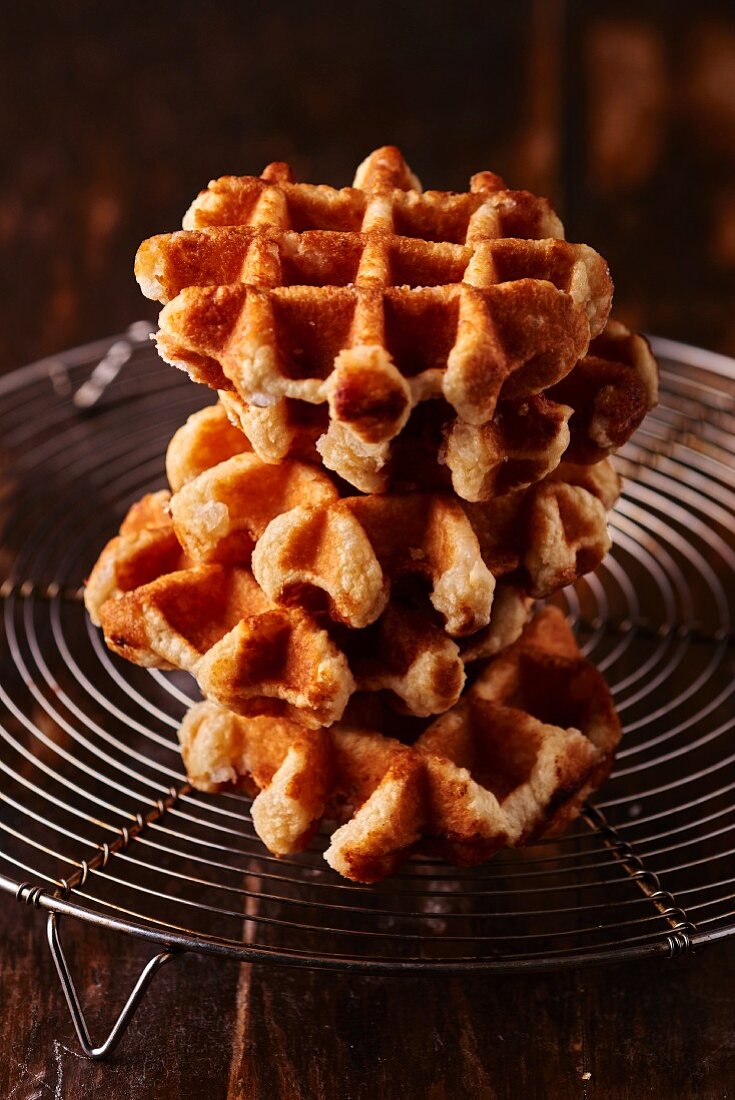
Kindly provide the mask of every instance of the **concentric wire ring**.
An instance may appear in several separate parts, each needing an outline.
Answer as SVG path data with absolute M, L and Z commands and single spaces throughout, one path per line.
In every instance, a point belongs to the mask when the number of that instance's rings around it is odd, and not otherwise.
M 614 772 L 589 812 L 568 834 L 521 851 L 502 853 L 484 867 L 465 871 L 416 857 L 396 877 L 372 889 L 351 884 L 331 872 L 320 856 L 329 838 L 321 835 L 309 853 L 280 860 L 267 853 L 254 833 L 247 801 L 235 795 L 204 796 L 187 788 L 174 733 L 197 688 L 182 674 L 147 673 L 112 657 L 86 618 L 79 593 L 86 573 L 132 500 L 162 484 L 165 443 L 185 417 L 208 400 L 207 392 L 159 362 L 140 325 L 124 336 L 75 350 L 16 372 L 0 382 L 0 590 L 4 628 L 0 649 L 0 884 L 27 904 L 65 912 L 169 944 L 235 957 L 367 969 L 535 969 L 673 953 L 735 931 L 735 789 L 733 615 L 735 607 L 735 364 L 697 349 L 656 341 L 663 368 L 661 403 L 617 460 L 626 488 L 613 517 L 614 550 L 599 571 L 562 596 L 585 652 L 607 676 L 627 731 Z M 124 365 L 108 387 L 80 389 L 111 346 Z

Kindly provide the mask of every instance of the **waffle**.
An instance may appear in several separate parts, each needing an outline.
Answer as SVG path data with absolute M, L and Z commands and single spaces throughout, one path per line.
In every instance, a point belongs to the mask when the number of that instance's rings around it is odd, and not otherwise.
M 599 463 L 626 442 L 658 399 L 658 367 L 645 339 L 618 323 L 610 320 L 602 334 L 592 341 L 589 351 L 560 383 L 523 402 L 503 402 L 491 422 L 477 427 L 455 418 L 446 420 L 437 459 L 450 470 L 453 491 L 466 501 L 481 501 L 536 482 L 555 470 L 560 461 L 587 465 Z
M 218 394 L 220 402 L 232 424 L 244 433 L 253 449 L 264 462 L 277 463 L 288 457 L 306 460 L 319 464 L 320 460 L 317 444 L 328 426 L 328 413 L 323 407 L 289 399 L 285 399 L 270 406 L 261 407 L 246 403 L 233 391 L 221 390 Z
M 420 584 L 429 586 L 431 603 L 450 635 L 463 636 L 480 631 L 488 624 L 497 577 L 513 573 L 512 582 L 538 597 L 549 594 L 597 566 L 610 546 L 605 515 L 617 495 L 617 479 L 607 463 L 586 469 L 563 464 L 540 484 L 483 503 L 465 504 L 450 494 L 414 493 L 340 497 L 338 488 L 324 471 L 290 459 L 271 466 L 246 451 L 202 471 L 180 487 L 171 500 L 173 524 L 179 542 L 193 561 L 250 566 L 258 583 L 275 604 L 327 610 L 332 619 L 362 630 L 383 614 L 391 595 Z M 198 454 L 195 416 L 173 439 L 167 464 L 176 484 L 180 484 L 180 466 L 191 472 L 203 466 L 209 453 L 205 446 Z M 182 432 L 190 447 L 186 461 Z
M 468 194 L 424 192 L 396 149 L 387 147 L 374 152 L 359 168 L 353 187 L 340 190 L 294 183 L 286 165 L 270 165 L 260 177 L 223 177 L 199 195 L 185 217 L 183 231 L 152 238 L 141 245 L 136 260 L 136 275 L 145 295 L 165 303 L 157 339 L 161 356 L 215 389 L 234 392 L 247 406 L 265 408 L 266 436 L 277 437 L 290 415 L 283 401 L 327 404 L 329 418 L 353 439 L 355 448 L 388 442 L 402 431 L 413 407 L 429 398 L 443 397 L 461 419 L 477 426 L 491 421 L 499 399 L 526 399 L 563 379 L 605 325 L 613 291 L 606 264 L 590 247 L 564 242 L 562 226 L 544 198 L 507 190 L 499 177 L 484 172 L 473 176 Z
M 444 631 L 457 639 L 477 639 L 491 618 L 497 582 L 502 579 L 535 598 L 548 597 L 598 567 L 611 546 L 606 514 L 619 494 L 619 479 L 608 461 L 589 468 L 562 464 L 550 478 L 536 486 L 484 503 L 463 505 L 449 495 L 411 494 L 344 498 L 324 508 L 301 505 L 272 519 L 252 553 L 251 568 L 263 591 L 278 605 L 299 606 L 305 603 L 324 609 L 332 619 L 360 632 L 381 615 L 393 593 L 429 603 L 440 618 Z
M 132 505 L 121 525 L 119 534 L 107 543 L 87 579 L 84 594 L 85 606 L 94 625 L 100 627 L 102 607 L 108 600 L 186 567 L 189 563 L 175 535 L 168 510 L 170 495 L 166 490 L 148 494 Z
M 481 504 L 465 504 L 464 509 L 478 539 L 483 560 L 496 577 L 505 577 L 535 597 L 545 598 L 598 567 L 611 545 L 606 516 L 620 494 L 620 481 L 610 461 L 606 460 L 590 467 L 562 463 L 551 476 L 537 486 Z
M 487 626 L 477 634 L 455 643 L 426 611 L 391 601 L 368 631 L 348 631 L 328 623 L 329 631 L 303 608 L 279 608 L 264 594 L 248 568 L 218 563 L 199 564 L 182 549 L 173 530 L 168 492 L 147 495 L 130 509 L 119 534 L 106 545 L 87 582 L 84 599 L 93 622 L 102 626 L 109 648 L 143 667 L 178 668 L 192 672 L 205 696 L 243 715 L 285 715 L 306 726 L 325 725 L 340 718 L 353 690 L 383 693 L 408 713 L 424 716 L 444 711 L 456 702 L 466 681 L 465 664 L 505 647 L 518 637 L 529 614 L 531 599 L 512 586 L 500 585 Z
M 442 713 L 457 702 L 466 681 L 466 665 L 501 651 L 518 638 L 530 615 L 533 600 L 517 588 L 502 583 L 496 587 L 488 625 L 469 637 L 452 639 L 425 610 L 394 601 L 389 604 L 376 623 L 362 630 L 332 630 L 348 660 L 359 692 L 388 693 L 393 710 L 420 717 Z
M 562 459 L 580 464 L 598 463 L 626 442 L 658 399 L 658 369 L 646 340 L 617 322 L 610 321 L 601 335 L 592 341 L 588 352 L 561 382 L 542 393 L 516 401 L 500 400 L 491 420 L 479 425 L 460 419 L 446 401 L 427 401 L 415 411 L 403 432 L 395 439 L 371 444 L 359 439 L 338 421 L 323 424 L 323 435 L 313 419 L 307 433 L 292 420 L 289 410 L 275 434 L 280 455 L 294 450 L 308 459 L 314 447 L 325 466 L 364 492 L 384 492 L 391 489 L 451 488 L 463 500 L 480 501 L 535 483 L 551 473 Z M 241 415 L 242 402 L 231 398 L 229 404 L 234 420 L 248 430 L 245 416 Z M 260 456 L 271 461 L 267 451 Z
M 458 419 L 446 401 L 436 400 L 421 403 L 398 438 L 374 444 L 362 442 L 339 422 L 330 422 L 321 408 L 286 400 L 266 409 L 249 406 L 236 395 L 224 391 L 219 395 L 229 420 L 243 431 L 250 447 L 266 462 L 279 462 L 287 456 L 322 464 L 363 492 L 451 489 L 464 500 L 481 501 L 535 483 L 551 473 L 562 459 L 583 464 L 597 463 L 624 444 L 658 399 L 657 365 L 645 340 L 612 320 L 592 343 L 587 356 L 580 360 L 562 382 L 543 393 L 518 401 L 500 401 L 492 420 L 479 426 Z
M 234 786 L 254 795 L 253 821 L 265 844 L 278 856 L 304 848 L 323 819 L 337 824 L 324 858 L 331 867 L 354 881 L 377 882 L 416 850 L 468 865 L 566 825 L 607 772 L 621 731 L 604 680 L 581 656 L 561 612 L 545 607 L 529 622 L 535 599 L 547 597 L 597 566 L 610 546 L 606 520 L 621 487 L 608 456 L 628 438 L 657 397 L 657 367 L 644 340 L 608 318 L 613 287 L 604 260 L 586 245 L 569 244 L 547 200 L 508 188 L 489 171 L 473 176 L 467 193 L 425 192 L 397 149 L 385 146 L 360 164 L 352 187 L 339 190 L 294 182 L 287 164 L 269 164 L 262 176 L 217 179 L 191 204 L 182 231 L 151 238 L 139 248 L 135 271 L 145 295 L 162 303 L 157 340 L 160 356 L 217 392 L 218 403 L 193 415 L 171 440 L 165 462 L 170 491 L 149 494 L 135 504 L 89 574 L 84 602 L 112 651 L 143 667 L 187 670 L 206 699 L 190 710 L 179 734 L 191 783 L 205 791 Z
M 289 456 L 325 466 L 349 484 L 366 493 L 423 489 L 451 489 L 465 500 L 482 500 L 539 481 L 555 468 L 570 443 L 568 424 L 573 408 L 537 394 L 519 402 L 502 402 L 490 422 L 478 427 L 459 420 L 445 401 L 426 401 L 417 408 L 399 436 L 388 442 L 364 443 L 339 422 L 330 420 L 317 408 L 286 400 L 271 408 L 259 409 L 248 405 L 237 396 L 223 391 L 218 395 L 230 421 L 244 433 L 253 449 L 264 462 L 279 462 Z
M 569 423 L 570 441 L 564 457 L 571 462 L 587 464 L 597 463 L 624 445 L 658 400 L 658 366 L 645 338 L 632 332 L 619 322 L 609 321 L 605 329 L 591 344 L 588 353 L 565 379 L 547 391 L 547 397 L 574 410 Z
M 185 424 L 179 428 L 170 441 L 166 453 L 166 474 L 171 490 L 175 492 L 203 472 L 236 455 L 251 452 L 253 448 L 249 439 L 242 431 L 232 425 L 222 404 L 217 404 L 200 410 L 188 418 Z
M 247 570 L 227 569 L 221 566 L 202 566 L 171 573 L 102 604 L 100 618 L 108 647 L 127 659 L 144 667 L 179 668 L 193 673 L 205 695 L 243 714 L 285 714 L 307 725 L 328 724 L 341 715 L 354 685 L 346 658 L 309 616 L 298 611 L 273 608 Z
M 570 630 L 558 609 L 544 608 L 509 649 L 488 662 L 456 706 L 426 727 L 413 744 L 405 744 L 378 728 L 340 722 L 328 729 L 306 731 L 290 721 L 240 718 L 206 702 L 194 707 L 185 718 L 179 734 L 186 770 L 194 787 L 213 792 L 234 786 L 256 795 L 251 818 L 260 837 L 271 852 L 282 857 L 306 846 L 323 818 L 340 822 L 325 853 L 326 862 L 343 876 L 361 882 L 373 882 L 393 873 L 410 852 L 427 849 L 460 864 L 481 863 L 504 845 L 517 846 L 562 829 L 577 814 L 584 799 L 607 775 L 621 731 L 604 679 L 580 654 Z
M 131 508 L 118 536 L 106 546 L 91 573 L 85 589 L 85 604 L 93 622 L 102 626 L 108 647 L 127 659 L 144 667 L 177 668 L 192 672 L 206 696 L 242 714 L 282 714 L 312 725 L 328 724 L 340 716 L 355 685 L 345 656 L 311 617 L 295 609 L 277 609 L 258 587 L 249 570 L 193 564 L 177 542 L 169 514 L 169 493 L 150 494 Z

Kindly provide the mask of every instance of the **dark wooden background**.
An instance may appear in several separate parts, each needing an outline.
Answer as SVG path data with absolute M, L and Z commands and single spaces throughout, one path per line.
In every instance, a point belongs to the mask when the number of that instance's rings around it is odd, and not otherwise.
M 649 330 L 735 354 L 735 18 L 731 2 L 678 2 L 426 0 L 420 3 L 230 2 L 21 4 L 4 8 L 0 44 L 0 371 L 155 314 L 131 278 L 133 253 L 142 237 L 177 225 L 195 191 L 218 174 L 256 172 L 270 159 L 289 159 L 302 179 L 347 184 L 359 160 L 375 145 L 397 142 L 428 186 L 461 188 L 476 169 L 491 167 L 513 184 L 549 193 L 564 217 L 570 239 L 592 242 L 612 263 L 618 315 Z M 723 1098 L 735 1095 L 735 947 L 713 947 L 698 957 L 586 973 L 499 979 L 359 978 L 184 959 L 162 971 L 112 1065 L 98 1067 L 81 1059 L 46 949 L 41 917 L 0 897 L 0 1096 L 25 1100 L 89 1098 L 410 1098 Z M 131 986 L 147 952 L 135 943 L 68 926 L 64 938 L 92 1019 L 107 1019 Z

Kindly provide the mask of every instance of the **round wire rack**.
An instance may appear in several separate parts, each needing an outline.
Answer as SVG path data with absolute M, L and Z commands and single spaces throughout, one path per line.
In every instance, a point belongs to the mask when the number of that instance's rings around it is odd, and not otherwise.
M 188 415 L 210 399 L 206 390 L 159 362 L 143 322 L 121 337 L 96 343 L 30 366 L 0 381 L 0 577 L 4 628 L 0 641 L 0 887 L 50 913 L 50 940 L 73 1013 L 80 1010 L 63 965 L 56 924 L 66 914 L 153 940 L 170 952 L 182 949 L 252 960 L 379 971 L 541 969 L 679 953 L 735 931 L 735 745 L 732 739 L 735 687 L 731 618 L 735 604 L 735 362 L 661 339 L 654 342 L 662 367 L 662 402 L 616 461 L 626 483 L 612 520 L 615 548 L 598 572 L 562 595 L 585 652 L 607 676 L 626 730 L 612 777 L 570 832 L 523 850 L 502 852 L 482 868 L 458 870 L 425 858 L 413 858 L 397 876 L 373 888 L 351 884 L 333 873 L 321 858 L 327 833 L 304 855 L 277 860 L 264 849 L 252 828 L 248 801 L 237 795 L 202 795 L 188 788 L 177 748 L 175 728 L 197 691 L 188 676 L 137 669 L 109 654 L 85 614 L 80 591 L 85 575 L 130 504 L 145 491 L 163 487 L 165 443 Z

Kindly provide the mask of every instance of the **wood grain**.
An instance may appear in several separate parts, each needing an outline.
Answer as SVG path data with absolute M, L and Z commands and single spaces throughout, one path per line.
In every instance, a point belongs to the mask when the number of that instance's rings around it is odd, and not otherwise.
M 0 246 L 8 259 L 2 270 L 3 306 L 12 322 L 0 329 L 0 371 L 68 345 L 123 330 L 133 318 L 156 316 L 131 277 L 134 252 L 142 237 L 176 227 L 193 196 L 213 175 L 259 171 L 271 158 L 290 160 L 301 179 L 344 185 L 368 150 L 387 141 L 399 143 L 427 186 L 463 188 L 471 172 L 490 166 L 511 183 L 549 193 L 562 210 L 570 239 L 590 241 L 612 262 L 618 313 L 644 328 L 726 351 L 735 351 L 735 324 L 730 306 L 735 288 L 735 27 L 730 0 L 639 4 L 625 0 L 518 0 L 513 5 L 464 0 L 460 14 L 440 0 L 373 6 L 357 28 L 338 0 L 249 4 L 161 0 L 142 19 L 135 5 L 75 0 L 56 6 L 29 0 L 4 12 L 0 65 Z
M 382 978 L 264 966 L 242 967 L 227 961 L 185 956 L 161 970 L 112 1062 L 102 1065 L 82 1059 L 45 944 L 42 916 L 19 906 L 3 906 L 0 915 L 3 968 L 0 983 L 0 1096 L 63 1100 L 199 1098 L 242 1100 L 419 1100 L 491 1100 L 578 1097 L 582 1100 L 636 1100 L 649 1095 L 691 1100 L 723 1100 L 732 1096 L 735 1077 L 735 993 L 732 986 L 735 945 L 713 947 L 694 957 L 564 974 L 460 978 L 421 976 Z M 150 953 L 144 945 L 66 923 L 63 936 L 91 1023 L 99 1036 Z
M 338 0 L 247 4 L 163 0 L 147 6 L 77 0 L 55 7 L 29 0 L 4 12 L 0 60 L 0 243 L 4 257 L 0 303 L 0 372 L 71 344 L 121 330 L 134 318 L 156 316 L 132 279 L 132 257 L 141 237 L 176 226 L 193 194 L 213 175 L 257 171 L 268 159 L 290 159 L 301 178 L 345 184 L 366 150 L 390 140 L 400 144 L 429 186 L 462 187 L 471 172 L 484 165 L 552 196 L 562 209 L 571 239 L 589 240 L 612 261 L 619 314 L 661 333 L 735 353 L 735 32 L 730 3 L 704 0 L 697 4 L 521 0 L 511 6 L 468 0 L 459 9 L 440 0 L 370 7 L 359 25 Z M 108 1066 L 82 1059 L 45 942 L 42 916 L 3 897 L 0 901 L 0 1096 L 25 1100 L 220 1098 L 299 1100 L 545 1098 L 723 1100 L 735 1094 L 735 944 L 712 947 L 701 956 L 586 973 L 498 978 L 378 978 L 232 964 L 187 955 L 158 974 L 126 1039 Z M 101 1034 L 150 954 L 142 944 L 66 923 L 63 938 L 95 1036 Z

